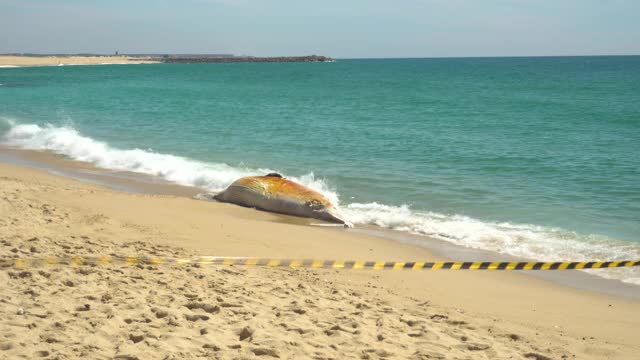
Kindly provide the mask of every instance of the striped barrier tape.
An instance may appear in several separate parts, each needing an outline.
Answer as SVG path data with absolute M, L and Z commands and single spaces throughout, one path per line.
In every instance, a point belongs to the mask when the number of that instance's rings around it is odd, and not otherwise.
M 322 260 L 304 259 L 280 259 L 233 257 L 217 257 L 207 256 L 191 258 L 141 257 L 105 256 L 73 256 L 71 257 L 52 257 L 19 259 L 0 259 L 0 268 L 14 267 L 19 268 L 37 267 L 48 265 L 107 265 L 112 264 L 133 265 L 198 264 L 277 267 L 327 269 L 344 269 L 405 270 L 526 270 L 567 270 L 612 268 L 640 266 L 640 260 L 616 261 L 564 262 L 405 262 L 371 261 Z

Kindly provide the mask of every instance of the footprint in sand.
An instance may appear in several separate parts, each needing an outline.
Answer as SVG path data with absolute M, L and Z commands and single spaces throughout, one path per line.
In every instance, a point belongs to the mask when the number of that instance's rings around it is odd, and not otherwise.
M 204 320 L 205 321 L 210 319 L 209 317 L 205 315 L 195 314 L 186 314 L 184 315 L 185 319 L 186 319 L 193 322 L 200 320 Z
M 252 339 L 255 332 L 255 330 L 250 327 L 246 326 L 238 331 L 239 340 L 242 341 L 246 340 L 247 339 L 251 340 Z

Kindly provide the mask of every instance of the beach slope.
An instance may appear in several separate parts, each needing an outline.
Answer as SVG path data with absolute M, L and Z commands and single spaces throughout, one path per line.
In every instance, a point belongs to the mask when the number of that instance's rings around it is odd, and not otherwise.
M 0 358 L 32 358 L 39 357 L 143 359 L 240 358 L 357 358 L 560 359 L 634 359 L 640 351 L 637 330 L 640 325 L 640 302 L 562 287 L 530 276 L 501 272 L 466 272 L 352 271 L 252 268 L 173 264 L 169 265 L 114 265 L 84 266 L 52 265 L 39 268 L 2 268 L 0 272 Z M 0 257 L 4 259 L 74 255 L 97 256 L 105 255 L 170 257 L 203 255 L 392 260 L 438 260 L 424 249 L 338 229 L 327 229 L 287 223 L 283 217 L 227 204 L 200 201 L 178 196 L 130 194 L 13 165 L 0 164 Z

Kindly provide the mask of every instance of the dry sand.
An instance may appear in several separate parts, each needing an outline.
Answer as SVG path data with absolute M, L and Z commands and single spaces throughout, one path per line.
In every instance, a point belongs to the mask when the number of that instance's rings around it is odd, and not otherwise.
M 86 65 L 109 64 L 130 64 L 153 63 L 157 63 L 145 57 L 117 56 L 18 56 L 0 55 L 0 66 L 15 66 L 19 67 L 28 66 L 43 66 L 66 65 Z
M 640 302 L 563 287 L 531 276 L 502 272 L 440 272 L 303 270 L 182 265 L 142 266 L 105 265 L 92 267 L 54 266 L 24 270 L 0 268 L 0 358 L 61 358 L 172 359 L 209 358 L 285 358 L 546 359 L 635 359 L 640 353 Z M 0 258 L 67 255 L 244 256 L 395 260 L 436 260 L 424 249 L 338 229 L 328 229 L 284 222 L 283 217 L 230 205 L 200 201 L 178 196 L 128 194 L 14 165 L 0 164 Z

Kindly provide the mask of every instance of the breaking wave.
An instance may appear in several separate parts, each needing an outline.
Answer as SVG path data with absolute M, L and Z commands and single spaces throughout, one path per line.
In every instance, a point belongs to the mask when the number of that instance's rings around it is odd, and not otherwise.
M 239 177 L 264 174 L 275 171 L 271 169 L 255 169 L 231 166 L 223 163 L 209 163 L 169 154 L 164 154 L 142 149 L 129 149 L 125 150 L 114 148 L 106 143 L 82 135 L 72 127 L 47 125 L 43 126 L 32 124 L 18 124 L 14 121 L 5 119 L 0 121 L 0 135 L 3 143 L 25 149 L 49 151 L 67 156 L 72 159 L 90 163 L 105 169 L 135 172 L 155 176 L 177 184 L 202 188 L 214 192 L 223 190 Z M 322 179 L 316 179 L 313 173 L 291 178 L 315 190 L 323 193 L 334 202 L 338 201 L 337 194 L 329 189 Z

